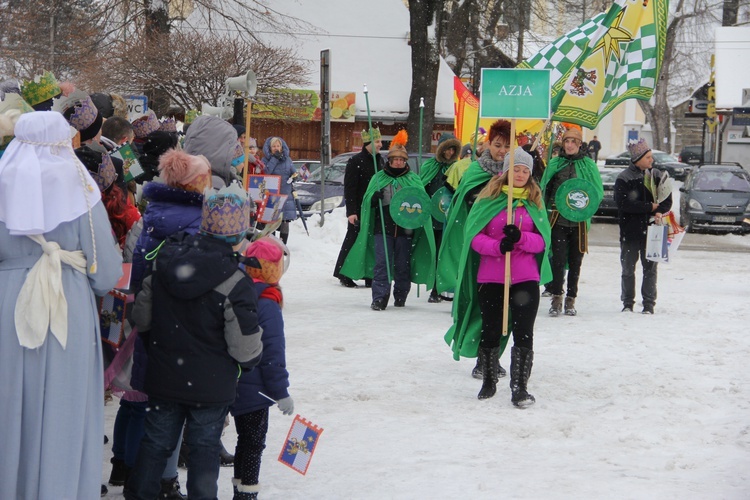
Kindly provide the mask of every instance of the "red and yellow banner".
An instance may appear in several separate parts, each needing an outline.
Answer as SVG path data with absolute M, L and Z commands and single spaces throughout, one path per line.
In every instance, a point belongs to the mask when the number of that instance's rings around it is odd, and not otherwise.
M 469 143 L 472 139 L 472 135 L 475 131 L 479 109 L 479 101 L 464 85 L 458 77 L 454 76 L 454 129 L 456 137 L 464 144 Z M 540 120 L 536 120 L 518 119 L 516 122 L 517 141 L 521 146 L 542 130 L 544 122 Z M 495 119 L 481 119 L 478 126 L 488 131 Z

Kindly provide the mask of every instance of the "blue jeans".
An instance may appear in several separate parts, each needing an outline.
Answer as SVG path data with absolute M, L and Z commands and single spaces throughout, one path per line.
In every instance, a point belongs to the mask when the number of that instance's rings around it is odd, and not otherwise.
M 214 407 L 204 407 L 157 400 L 152 398 L 149 402 L 149 410 L 146 416 L 145 434 L 141 442 L 136 463 L 127 482 L 124 493 L 125 498 L 129 500 L 152 500 L 158 497 L 160 489 L 160 481 L 168 459 L 178 445 L 182 428 L 185 424 L 185 442 L 189 449 L 187 460 L 188 474 L 187 487 L 188 497 L 192 500 L 217 500 L 220 463 L 221 435 L 229 406 Z
M 112 452 L 115 459 L 123 460 L 126 465 L 132 469 L 135 464 L 139 447 L 145 431 L 145 420 L 148 404 L 147 402 L 137 402 L 121 399 L 117 415 L 114 423 Z M 162 479 L 172 479 L 178 476 L 177 468 L 179 457 L 179 451 L 181 443 L 181 435 L 177 447 L 170 457 L 162 475 Z

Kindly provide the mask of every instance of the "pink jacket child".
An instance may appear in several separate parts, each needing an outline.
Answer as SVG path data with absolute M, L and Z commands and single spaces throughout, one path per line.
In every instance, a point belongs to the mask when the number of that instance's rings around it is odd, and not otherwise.
M 545 248 L 543 237 L 537 232 L 531 217 L 523 206 L 519 206 L 514 210 L 515 216 L 515 223 L 521 231 L 521 238 L 511 253 L 511 284 L 529 281 L 539 281 L 540 277 L 536 254 L 543 252 Z M 490 221 L 472 240 L 471 246 L 481 257 L 477 277 L 477 283 L 505 283 L 505 255 L 501 254 L 500 247 L 500 241 L 504 238 L 503 228 L 507 223 L 507 210 L 503 210 Z

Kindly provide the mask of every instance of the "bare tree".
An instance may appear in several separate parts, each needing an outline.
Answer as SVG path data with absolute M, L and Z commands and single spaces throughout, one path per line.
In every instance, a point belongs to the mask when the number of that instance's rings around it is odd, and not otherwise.
M 90 16 L 90 1 L 84 0 L 54 1 L 32 0 L 0 0 L 0 17 L 3 21 L 0 25 L 0 74 L 28 79 L 49 69 L 60 79 L 68 78 L 76 74 L 76 70 L 96 49 L 99 42 L 104 36 L 104 27 L 100 21 Z
M 686 92 L 684 76 L 697 68 L 702 69 L 706 79 L 708 78 L 708 65 L 695 64 L 699 54 L 695 54 L 701 43 L 710 51 L 710 41 L 701 39 L 712 35 L 713 30 L 705 28 L 718 24 L 712 6 L 702 0 L 696 0 L 686 5 L 686 0 L 678 0 L 668 24 L 661 69 L 653 97 L 650 101 L 637 101 L 652 129 L 652 141 L 654 146 L 671 152 L 671 138 L 672 108 L 670 104 L 678 96 Z M 693 82 L 701 78 L 694 76 L 689 81 Z
M 140 92 L 146 88 L 153 87 L 168 97 L 169 101 L 189 109 L 200 109 L 203 102 L 216 106 L 219 96 L 223 93 L 226 79 L 253 70 L 257 76 L 259 100 L 269 104 L 280 95 L 273 90 L 293 86 L 302 86 L 308 83 L 309 72 L 292 50 L 275 48 L 225 35 L 175 32 L 135 38 L 115 46 L 115 52 L 123 55 L 100 59 L 96 65 L 87 69 L 81 79 L 90 88 L 104 88 L 125 93 Z

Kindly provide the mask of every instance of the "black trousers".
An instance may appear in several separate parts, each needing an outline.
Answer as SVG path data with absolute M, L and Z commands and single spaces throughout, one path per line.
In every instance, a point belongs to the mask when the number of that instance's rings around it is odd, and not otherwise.
M 347 227 L 347 231 L 338 256 L 334 271 L 333 276 L 340 279 L 345 277 L 340 274 L 340 271 L 343 266 L 345 261 L 357 238 L 360 225 L 348 223 Z
M 240 479 L 242 485 L 258 485 L 262 454 L 266 446 L 266 436 L 268 429 L 269 408 L 264 408 L 253 412 L 234 417 L 237 434 L 237 441 L 234 464 L 234 477 Z
M 510 321 L 512 329 L 514 346 L 533 350 L 533 334 L 535 321 L 540 301 L 539 283 L 534 281 L 528 281 L 510 285 L 509 292 Z M 478 283 L 478 296 L 482 322 L 482 328 L 480 344 L 480 348 L 490 348 L 499 347 L 502 333 L 504 283 Z
M 581 250 L 582 236 L 580 228 L 581 224 L 571 227 L 567 227 L 556 224 L 552 227 L 551 238 L 551 263 L 553 278 L 549 288 L 552 295 L 562 295 L 565 282 L 567 265 L 567 297 L 577 297 L 578 284 L 582 262 L 584 254 Z
M 621 241 L 620 245 L 621 249 L 620 259 L 622 271 L 621 280 L 621 300 L 625 306 L 633 306 L 635 301 L 635 290 L 636 282 L 635 271 L 637 262 L 640 259 L 643 269 L 643 280 L 641 288 L 641 294 L 643 301 L 643 306 L 654 306 L 657 298 L 657 263 L 646 259 L 646 240 L 626 241 Z

